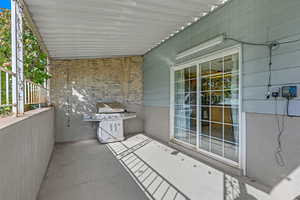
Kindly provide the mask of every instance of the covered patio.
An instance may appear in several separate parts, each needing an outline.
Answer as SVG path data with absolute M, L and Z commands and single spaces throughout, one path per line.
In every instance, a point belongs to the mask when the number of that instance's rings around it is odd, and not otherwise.
M 98 199 L 113 200 L 197 200 L 300 200 L 300 145 L 299 127 L 300 105 L 300 47 L 300 2 L 296 0 L 163 0 L 54 0 L 50 1 L 30 0 L 11 0 L 11 49 L 12 53 L 11 70 L 0 65 L 0 108 L 11 108 L 11 115 L 0 118 L 0 200 L 94 200 Z M 47 72 L 52 76 L 41 85 L 24 78 L 24 46 L 23 29 L 25 22 L 36 36 L 41 49 L 48 57 Z
M 39 194 L 38 200 L 58 200 L 103 199 L 112 200 L 117 199 L 140 200 L 144 199 L 163 200 L 213 199 L 236 200 L 234 199 L 253 200 L 270 200 L 272 199 L 268 192 L 268 188 L 243 177 L 226 172 L 221 169 L 214 168 L 202 161 L 199 161 L 181 153 L 173 148 L 167 146 L 142 134 L 129 137 L 124 141 L 100 146 L 97 140 L 90 140 L 67 144 L 60 144 L 56 145 L 50 165 Z

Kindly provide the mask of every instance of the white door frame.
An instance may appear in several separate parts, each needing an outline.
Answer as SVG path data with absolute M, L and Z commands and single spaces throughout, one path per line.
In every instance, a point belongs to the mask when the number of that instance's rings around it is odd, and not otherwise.
M 242 85 L 243 79 L 242 81 L 243 67 L 242 65 L 243 61 L 243 52 L 242 45 L 238 45 L 228 48 L 220 50 L 214 52 L 197 58 L 181 64 L 175 65 L 170 68 L 170 140 L 178 142 L 184 145 L 192 146 L 184 142 L 177 140 L 174 136 L 174 123 L 175 111 L 174 107 L 175 103 L 175 86 L 174 81 L 175 71 L 189 67 L 193 66 L 197 66 L 197 100 L 199 105 L 200 96 L 199 95 L 200 84 L 199 69 L 199 64 L 202 63 L 213 60 L 220 57 L 224 57 L 235 53 L 239 53 L 239 161 L 238 163 L 212 153 L 206 151 L 199 148 L 199 109 L 197 109 L 197 139 L 196 146 L 195 150 L 201 153 L 208 155 L 208 156 L 221 161 L 225 163 L 243 170 L 243 174 L 246 175 L 246 126 L 245 113 L 241 111 L 243 107 L 242 102 L 243 104 L 242 98 L 243 94 Z

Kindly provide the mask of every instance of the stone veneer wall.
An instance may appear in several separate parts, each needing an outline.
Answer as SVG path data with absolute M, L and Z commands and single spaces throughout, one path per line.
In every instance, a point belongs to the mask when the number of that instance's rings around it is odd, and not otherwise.
M 128 110 L 137 112 L 137 118 L 125 121 L 125 133 L 135 133 L 143 131 L 142 107 L 143 97 L 143 74 L 142 70 L 143 58 L 139 56 L 102 59 L 85 59 L 63 60 L 55 60 L 51 62 L 50 71 L 52 75 L 50 83 L 51 90 L 50 94 L 51 102 L 55 107 L 56 142 L 76 141 L 86 139 L 94 138 L 96 133 L 96 124 L 89 122 L 82 122 L 82 113 L 96 112 L 95 105 L 97 101 L 108 101 L 113 100 L 124 104 Z

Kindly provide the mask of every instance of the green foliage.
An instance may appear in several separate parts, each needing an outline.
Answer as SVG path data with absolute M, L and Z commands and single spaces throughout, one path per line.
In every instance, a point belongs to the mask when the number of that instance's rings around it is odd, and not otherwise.
M 4 107 L 0 107 L 0 117 L 4 117 L 8 116 L 12 114 L 12 107 L 10 106 L 6 106 Z
M 11 29 L 10 22 L 10 14 L 9 10 L 3 10 L 1 8 L 0 13 L 0 66 L 9 67 L 10 67 L 11 53 L 11 32 L 10 27 Z
M 24 72 L 25 78 L 39 84 L 43 84 L 45 80 L 50 78 L 49 74 L 46 72 L 47 60 L 47 55 L 41 49 L 37 37 L 33 33 L 25 21 L 23 29 L 24 30 L 23 34 L 24 54 Z M 11 35 L 10 10 L 4 9 L 0 9 L 0 46 L 1 44 L 0 53 L 0 65 L 11 69 Z
M 47 55 L 41 49 L 38 40 L 33 33 L 25 21 L 23 28 L 23 35 L 24 57 L 24 72 L 25 78 L 30 80 L 38 84 L 43 84 L 45 80 L 49 79 L 50 77 L 46 70 L 47 62 Z M 4 67 L 11 70 L 11 17 L 10 10 L 0 8 L 0 66 Z M 2 89 L 1 92 L 1 100 L 2 104 L 11 104 L 12 100 L 11 89 L 12 91 L 11 82 L 12 76 L 10 74 L 9 79 L 9 96 L 6 95 L 6 77 L 4 72 L 0 72 L 0 85 Z M 6 106 L 4 107 L 0 107 L 0 117 L 6 116 L 11 114 L 12 108 L 11 106 Z

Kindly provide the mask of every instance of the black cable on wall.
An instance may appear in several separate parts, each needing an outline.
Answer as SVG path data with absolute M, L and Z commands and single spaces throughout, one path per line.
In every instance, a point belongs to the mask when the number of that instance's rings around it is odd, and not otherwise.
M 287 41 L 279 42 L 275 40 L 276 41 L 267 42 L 263 43 L 259 43 L 244 41 L 235 38 L 227 37 L 225 35 L 225 40 L 229 40 L 237 42 L 242 44 L 242 45 L 263 46 L 268 48 L 269 53 L 268 58 L 269 58 L 268 71 L 268 82 L 266 88 L 266 94 L 265 98 L 269 100 L 271 96 L 272 80 L 272 66 L 273 50 L 279 48 L 281 44 L 282 45 L 300 42 L 300 39 L 291 40 Z M 275 153 L 275 158 L 276 162 L 280 167 L 284 167 L 286 165 L 283 154 L 282 143 L 282 137 L 285 131 L 286 127 L 286 116 L 291 117 L 297 117 L 293 115 L 290 115 L 289 110 L 289 108 L 290 98 L 287 98 L 286 110 L 282 116 L 281 123 L 280 121 L 278 111 L 278 96 L 276 96 L 275 99 L 275 110 L 276 122 L 278 131 L 277 138 L 277 147 Z

